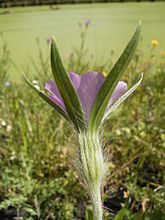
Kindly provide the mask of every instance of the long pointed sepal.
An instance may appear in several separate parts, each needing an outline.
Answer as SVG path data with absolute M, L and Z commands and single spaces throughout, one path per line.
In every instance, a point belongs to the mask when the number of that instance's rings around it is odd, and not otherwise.
M 127 45 L 122 54 L 108 75 L 102 86 L 99 91 L 94 102 L 91 112 L 88 125 L 90 131 L 94 132 L 98 129 L 100 125 L 105 113 L 111 96 L 118 82 L 123 74 L 131 59 L 137 46 L 139 40 L 141 29 L 141 24 L 139 21 L 139 24 L 133 36 Z
M 24 74 L 24 78 L 27 83 L 40 97 L 50 105 L 56 110 L 57 110 L 57 112 L 64 116 L 69 122 L 69 118 L 66 112 L 62 109 L 54 102 L 46 95 L 45 95 L 43 91 L 35 87 L 35 85 L 34 85 L 27 79 L 25 75 Z
M 52 39 L 51 48 L 51 66 L 53 75 L 57 86 L 62 98 L 69 116 L 71 120 L 79 131 L 79 129 L 84 129 L 85 127 L 85 121 L 82 109 L 79 98 L 71 81 L 65 68 L 58 49 L 54 38 Z
M 111 114 L 122 102 L 134 92 L 136 88 L 140 85 L 143 78 L 143 72 L 140 78 L 137 83 L 133 86 L 119 98 L 118 98 L 116 102 L 115 100 L 115 103 L 108 107 L 102 120 L 102 123 L 104 123 L 106 119 L 108 119 Z

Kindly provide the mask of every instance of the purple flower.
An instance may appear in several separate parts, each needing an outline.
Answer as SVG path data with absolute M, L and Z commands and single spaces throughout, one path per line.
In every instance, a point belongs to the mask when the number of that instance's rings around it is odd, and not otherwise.
M 46 39 L 47 44 L 49 45 L 51 40 L 50 36 L 49 38 L 48 36 Z
M 83 112 L 86 119 L 86 121 L 88 121 L 91 110 L 93 104 L 97 94 L 105 79 L 105 78 L 102 73 L 91 71 L 90 71 L 80 76 L 72 72 L 68 73 L 70 78 L 77 93 L 79 97 Z M 65 111 L 66 111 L 66 109 L 63 101 L 56 84 L 54 80 L 49 80 L 45 85 L 46 90 L 48 90 L 50 94 L 49 93 L 48 97 Z M 122 81 L 119 81 L 109 101 L 109 105 L 110 105 L 122 95 L 126 92 L 128 88 L 126 83 Z
M 84 22 L 84 23 L 87 27 L 90 23 L 90 20 L 89 19 L 85 19 Z

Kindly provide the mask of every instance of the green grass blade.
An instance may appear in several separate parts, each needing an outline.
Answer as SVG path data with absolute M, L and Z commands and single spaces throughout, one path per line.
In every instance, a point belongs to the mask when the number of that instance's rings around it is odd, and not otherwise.
M 24 78 L 27 83 L 40 97 L 50 105 L 62 115 L 69 121 L 69 118 L 66 112 L 60 108 L 57 104 L 47 97 L 48 96 L 44 94 L 43 91 L 42 91 L 38 89 L 27 79 L 25 75 L 24 74 Z
M 93 213 L 91 205 L 90 207 L 89 205 L 86 209 L 85 214 L 86 220 L 93 220 Z
M 89 125 L 88 125 L 90 130 L 93 131 L 99 127 L 101 123 L 103 117 L 108 105 L 109 101 L 110 98 L 119 80 L 124 72 L 130 61 L 133 55 L 137 45 L 140 35 L 141 29 L 141 25 L 140 22 L 133 36 L 116 63 L 113 67 L 103 84 L 97 95 L 94 103 L 92 108 L 89 120 Z
M 59 53 L 59 51 L 56 44 L 55 39 L 52 39 L 51 48 L 51 62 L 52 72 L 56 83 L 60 93 L 63 100 L 69 116 L 77 128 L 84 128 L 85 125 L 85 121 L 83 113 L 79 99 L 77 94 L 65 68 Z
M 126 207 L 124 207 L 121 209 L 120 210 L 115 217 L 114 220 L 123 220 L 125 216 L 127 216 L 128 211 Z

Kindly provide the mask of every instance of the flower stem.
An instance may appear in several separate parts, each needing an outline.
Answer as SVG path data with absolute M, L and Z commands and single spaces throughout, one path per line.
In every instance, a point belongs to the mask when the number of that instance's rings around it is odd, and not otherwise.
M 101 187 L 104 181 L 105 176 L 107 167 L 105 161 L 104 163 L 104 159 L 101 145 L 99 139 L 99 134 L 97 133 L 92 134 L 89 132 L 83 132 L 78 134 L 78 142 L 79 142 L 78 146 L 77 157 L 79 162 L 77 167 L 80 174 L 80 175 L 86 184 L 90 197 L 92 205 L 93 211 L 93 220 L 102 220 L 102 210 L 101 191 Z
M 102 211 L 102 207 L 101 196 L 100 188 L 96 189 L 94 193 L 91 197 L 92 206 L 93 212 L 93 220 L 102 220 L 102 215 L 103 215 Z

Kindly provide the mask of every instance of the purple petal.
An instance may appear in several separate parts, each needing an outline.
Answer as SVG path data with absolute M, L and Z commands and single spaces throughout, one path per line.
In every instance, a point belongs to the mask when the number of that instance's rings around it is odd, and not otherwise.
M 50 80 L 46 82 L 45 87 L 47 91 L 48 91 L 53 95 L 57 96 L 59 100 L 60 99 L 62 102 L 62 98 L 60 94 L 56 84 L 54 80 Z
M 84 22 L 84 23 L 87 27 L 90 23 L 90 20 L 89 19 L 85 19 Z
M 71 72 L 68 73 L 68 74 L 79 97 L 82 108 L 83 111 L 86 119 L 86 121 L 88 121 L 92 106 L 100 88 L 104 82 L 105 78 L 101 73 L 93 71 L 90 71 L 80 76 L 75 73 Z M 49 97 L 49 98 L 66 111 L 66 109 L 64 103 L 54 80 L 50 80 L 46 83 L 45 88 L 50 92 Z M 111 104 L 117 99 L 124 93 L 126 92 L 128 88 L 126 83 L 122 81 L 119 81 L 110 99 L 109 104 Z
M 66 111 L 65 106 L 62 100 L 61 100 L 55 95 L 53 95 L 49 94 L 48 97 L 54 102 L 58 105 L 65 111 Z
M 58 105 L 64 110 L 65 110 L 65 106 L 63 102 L 62 98 L 60 94 L 56 84 L 54 80 L 50 80 L 46 82 L 45 86 L 46 90 L 50 92 L 50 94 L 48 96 L 50 99 Z
M 80 76 L 75 73 L 71 72 L 68 73 L 71 80 L 79 97 L 80 101 L 86 120 L 88 120 L 93 103 L 98 92 L 101 86 L 105 79 L 103 75 L 102 74 L 98 72 L 90 71 Z M 63 101 L 56 84 L 54 81 L 55 80 L 50 80 L 46 83 L 45 87 L 51 94 L 50 93 L 49 98 L 57 104 L 64 109 L 65 109 L 65 105 L 64 105 Z
M 73 72 L 70 72 L 68 73 L 71 80 L 73 84 L 75 89 L 77 90 L 80 85 L 81 80 L 81 76 Z
M 110 105 L 121 96 L 128 90 L 127 82 L 126 84 L 124 81 L 119 81 L 113 93 L 112 94 L 112 95 L 109 102 Z
M 81 80 L 78 88 L 77 89 L 78 96 L 79 96 L 82 107 L 82 109 L 84 113 L 86 120 L 88 121 L 91 109 L 96 96 L 99 90 L 105 79 L 103 75 L 102 74 L 98 72 L 90 71 L 80 76 L 81 78 Z

